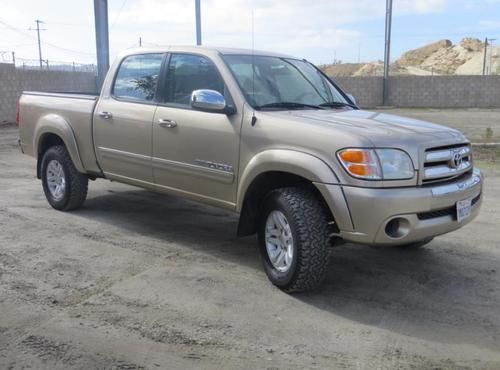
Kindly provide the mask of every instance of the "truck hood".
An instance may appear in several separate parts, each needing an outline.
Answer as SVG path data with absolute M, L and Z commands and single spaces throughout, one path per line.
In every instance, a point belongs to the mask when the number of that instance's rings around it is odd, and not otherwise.
M 415 140 L 430 142 L 446 140 L 448 139 L 454 142 L 466 140 L 462 133 L 456 130 L 434 123 L 383 113 L 360 110 L 296 110 L 287 112 L 293 117 L 300 120 L 304 123 L 335 125 L 336 129 L 355 130 L 358 134 L 363 136 L 376 145 L 385 145 L 389 142 L 393 144 L 410 139 L 415 143 Z
M 291 124 L 296 123 L 296 129 L 285 132 L 280 131 L 280 136 L 295 142 L 300 141 L 299 149 L 307 146 L 310 151 L 321 158 L 330 158 L 332 153 L 346 147 L 361 147 L 396 148 L 404 151 L 409 154 L 417 170 L 421 168 L 423 155 L 426 149 L 464 143 L 468 142 L 465 136 L 457 130 L 429 122 L 383 113 L 360 110 L 340 109 L 326 110 L 297 110 L 265 112 L 281 122 L 286 122 L 289 128 Z
M 335 153 L 346 147 L 381 148 L 395 148 L 405 151 L 411 158 L 417 172 L 421 169 L 425 149 L 464 143 L 468 142 L 463 134 L 456 130 L 433 123 L 382 113 L 361 110 L 339 109 L 311 110 L 265 111 L 257 111 L 257 123 L 254 129 L 248 131 L 246 144 L 251 146 L 254 139 L 259 147 L 280 147 L 309 153 L 321 159 L 332 167 L 342 183 L 346 183 L 370 187 L 378 186 L 385 187 L 384 182 L 370 182 L 348 177 L 335 158 Z M 415 186 L 416 177 L 411 180 L 392 181 L 389 186 Z

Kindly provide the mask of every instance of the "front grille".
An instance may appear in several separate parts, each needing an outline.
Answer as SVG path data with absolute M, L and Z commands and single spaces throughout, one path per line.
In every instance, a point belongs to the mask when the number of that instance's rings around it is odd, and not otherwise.
M 472 153 L 469 144 L 459 144 L 450 146 L 430 148 L 425 151 L 425 157 L 424 161 L 422 183 L 426 184 L 447 181 L 463 175 L 472 169 Z
M 419 220 L 427 220 L 441 217 L 446 216 L 452 216 L 455 221 L 457 219 L 456 210 L 456 205 L 445 208 L 436 210 L 434 210 L 426 212 L 418 213 L 417 216 Z M 474 207 L 476 203 L 480 200 L 481 194 L 480 194 L 473 198 L 471 202 L 471 206 Z

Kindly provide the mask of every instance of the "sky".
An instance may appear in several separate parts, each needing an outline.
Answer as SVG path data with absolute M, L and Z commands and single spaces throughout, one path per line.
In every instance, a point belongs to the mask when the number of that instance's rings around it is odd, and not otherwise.
M 384 59 L 385 0 L 201 0 L 202 14 L 202 36 L 204 45 L 251 48 L 281 52 L 307 59 L 316 64 L 332 63 L 335 59 L 344 62 L 365 62 Z M 0 0 L 0 60 L 10 57 L 11 51 L 15 52 L 17 58 L 38 59 L 36 32 L 29 29 L 35 27 L 34 19 L 45 21 L 41 32 L 42 46 L 42 57 L 53 63 L 57 61 L 84 63 L 95 63 L 95 45 L 93 0 Z M 500 0 L 393 0 L 393 18 L 391 60 L 395 59 L 405 51 L 419 47 L 433 41 L 446 38 L 457 44 L 463 37 L 496 38 L 500 45 Z M 112 58 L 121 50 L 138 46 L 140 36 L 144 46 L 171 45 L 195 45 L 195 0 L 109 0 L 110 53 Z

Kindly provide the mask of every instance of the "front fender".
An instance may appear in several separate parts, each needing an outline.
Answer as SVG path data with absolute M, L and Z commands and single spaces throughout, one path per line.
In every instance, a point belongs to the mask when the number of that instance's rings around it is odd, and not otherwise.
M 86 172 L 81 159 L 75 134 L 70 124 L 62 117 L 56 114 L 48 114 L 41 117 L 36 124 L 34 134 L 34 143 L 33 141 L 34 154 L 38 157 L 40 146 L 45 135 L 50 134 L 54 134 L 61 138 L 65 145 L 68 151 L 73 163 L 78 171 L 82 173 Z
M 253 180 L 262 173 L 274 171 L 284 172 L 300 176 L 314 183 L 337 184 L 338 178 L 331 168 L 321 159 L 312 155 L 298 151 L 282 149 L 265 150 L 259 153 L 252 158 L 245 167 L 240 179 L 238 186 L 237 201 L 237 211 L 240 212 L 242 208 L 246 193 Z

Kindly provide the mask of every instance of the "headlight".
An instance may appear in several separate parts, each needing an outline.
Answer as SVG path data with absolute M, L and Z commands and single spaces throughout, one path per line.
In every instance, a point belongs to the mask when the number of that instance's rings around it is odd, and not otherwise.
M 382 169 L 382 176 L 384 180 L 387 179 L 391 180 L 394 179 L 408 179 L 413 177 L 414 173 L 414 169 L 413 164 L 409 156 L 404 152 L 400 150 L 394 149 L 376 149 L 376 152 L 379 158 Z
M 365 149 L 351 148 L 342 150 L 337 153 L 337 157 L 347 172 L 351 175 L 358 178 L 370 180 L 384 180 L 409 179 L 414 176 L 414 168 L 410 157 L 403 151 L 396 149 Z

